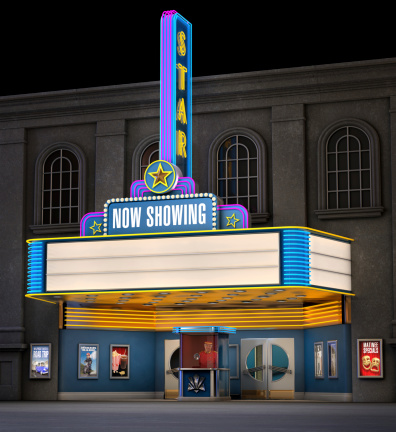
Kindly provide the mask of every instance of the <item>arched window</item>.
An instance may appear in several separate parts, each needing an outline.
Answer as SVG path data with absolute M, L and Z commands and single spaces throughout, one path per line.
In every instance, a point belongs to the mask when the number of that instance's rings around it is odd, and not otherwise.
M 320 218 L 366 216 L 379 216 L 383 210 L 380 206 L 379 148 L 378 135 L 369 125 L 362 121 L 349 119 L 332 125 L 322 135 L 319 142 L 319 152 L 318 156 L 319 164 L 319 210 L 316 212 Z
M 224 200 L 224 204 L 239 204 L 247 208 L 252 217 L 253 223 L 262 223 L 268 220 L 267 206 L 265 169 L 266 163 L 266 154 L 264 142 L 258 135 L 252 131 L 241 128 L 224 132 L 215 139 L 211 146 L 209 158 L 209 190 Z
M 155 143 L 148 145 L 143 152 L 140 159 L 140 175 L 141 175 L 140 179 L 144 179 L 144 174 L 148 166 L 153 162 L 157 161 L 159 158 L 159 142 L 155 142 Z
M 253 142 L 247 137 L 240 135 L 235 135 L 226 139 L 221 145 L 218 150 L 217 157 L 217 195 L 223 199 L 225 204 L 241 204 L 252 213 L 257 213 L 258 209 L 258 193 L 257 189 L 258 181 L 257 177 L 258 173 L 257 160 L 257 149 Z
M 84 171 L 85 165 L 84 158 L 81 151 L 75 146 L 69 143 L 60 143 L 52 146 L 43 151 L 36 161 L 35 213 L 35 225 L 31 227 L 35 232 L 53 231 L 56 230 L 65 232 L 78 230 L 79 225 L 81 218 L 84 214 Z
M 132 160 L 132 182 L 139 180 L 143 180 L 145 171 L 150 164 L 155 161 L 159 159 L 159 135 L 156 134 L 145 138 L 137 145 L 133 153 Z

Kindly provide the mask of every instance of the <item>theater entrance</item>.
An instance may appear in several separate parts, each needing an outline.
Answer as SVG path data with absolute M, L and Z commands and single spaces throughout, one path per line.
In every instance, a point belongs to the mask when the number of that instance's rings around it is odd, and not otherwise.
M 180 339 L 173 339 L 171 340 L 165 340 L 165 356 L 164 354 L 165 362 L 165 399 L 177 399 L 179 395 L 179 373 L 175 369 L 179 368 L 180 361 L 179 357 L 180 351 Z
M 254 339 L 241 339 L 241 366 L 242 370 L 241 379 L 241 395 L 242 399 L 294 399 L 295 379 L 294 338 L 254 338 Z

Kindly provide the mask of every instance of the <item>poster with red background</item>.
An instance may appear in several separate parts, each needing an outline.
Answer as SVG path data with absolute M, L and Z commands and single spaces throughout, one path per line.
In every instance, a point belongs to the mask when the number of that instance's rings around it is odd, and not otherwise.
M 129 345 L 119 345 L 111 344 L 110 347 L 110 379 L 118 378 L 119 379 L 129 379 L 129 353 L 130 355 Z
M 383 378 L 382 352 L 382 339 L 358 339 L 358 378 Z

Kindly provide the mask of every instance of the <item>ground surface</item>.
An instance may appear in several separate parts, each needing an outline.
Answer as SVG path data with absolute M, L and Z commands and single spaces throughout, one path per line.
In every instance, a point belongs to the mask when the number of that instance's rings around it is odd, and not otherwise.
M 304 431 L 360 432 L 365 431 L 396 432 L 396 404 L 381 404 L 328 403 L 297 401 L 284 402 L 272 401 L 249 401 L 233 400 L 226 402 L 185 402 L 162 400 L 151 401 L 113 402 L 70 402 L 66 401 L 48 402 L 0 402 L 0 431 L 15 432 L 50 431 L 54 432 L 73 431 L 99 432 L 103 431 L 110 432 L 142 431 L 146 432 L 167 431 L 183 432 L 206 431 L 211 432 L 256 431 L 275 432 L 291 431 L 295 432 Z

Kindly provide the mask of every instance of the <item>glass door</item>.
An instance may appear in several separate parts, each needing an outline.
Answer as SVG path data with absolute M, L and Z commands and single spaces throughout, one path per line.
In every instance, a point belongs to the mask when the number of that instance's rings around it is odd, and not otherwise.
M 241 365 L 242 369 L 241 382 L 241 395 L 243 399 L 294 399 L 294 339 L 290 338 L 260 338 L 256 339 L 241 339 Z

